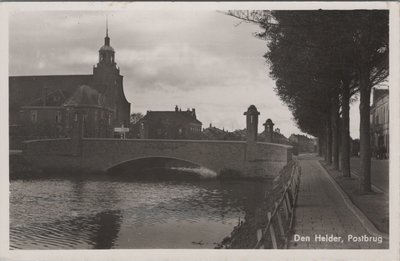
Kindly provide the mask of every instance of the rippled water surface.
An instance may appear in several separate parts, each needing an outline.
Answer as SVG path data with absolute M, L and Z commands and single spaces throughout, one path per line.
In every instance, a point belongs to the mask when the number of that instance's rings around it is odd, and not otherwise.
M 149 248 L 212 248 L 231 232 L 239 218 L 243 219 L 245 214 L 255 209 L 268 184 L 259 182 L 243 181 L 196 180 L 190 181 L 134 181 L 108 177 L 99 179 L 51 179 L 15 180 L 10 182 L 10 249 L 70 249 Z

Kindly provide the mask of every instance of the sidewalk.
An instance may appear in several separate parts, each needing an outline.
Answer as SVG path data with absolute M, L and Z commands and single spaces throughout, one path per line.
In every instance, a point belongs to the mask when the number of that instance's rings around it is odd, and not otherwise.
M 294 234 L 291 239 L 289 246 L 292 249 L 369 249 L 388 248 L 388 241 L 374 235 L 370 235 L 357 217 L 346 204 L 342 196 L 330 179 L 327 172 L 321 166 L 317 158 L 311 155 L 305 155 L 298 158 L 301 168 L 302 173 L 294 224 Z M 372 242 L 382 240 L 382 243 L 374 242 Z M 303 240 L 298 240 L 301 236 Z M 337 241 L 335 242 L 326 242 L 328 241 Z
M 322 160 L 319 161 L 324 168 L 348 196 L 355 205 L 363 212 L 379 231 L 388 234 L 389 232 L 389 195 L 383 186 L 379 188 L 372 177 L 372 188 L 373 192 L 369 193 L 360 193 L 359 187 L 360 183 L 359 178 L 360 174 L 356 175 L 353 170 L 353 166 L 351 167 L 352 171 L 351 178 L 344 178 L 342 172 L 334 169 L 333 166 L 328 165 Z M 383 178 L 388 177 L 388 168 L 381 168 L 380 170 L 376 168 L 377 163 L 373 161 L 371 165 L 372 169 L 375 169 L 371 176 L 376 176 L 378 175 Z M 376 177 L 375 181 L 377 181 Z

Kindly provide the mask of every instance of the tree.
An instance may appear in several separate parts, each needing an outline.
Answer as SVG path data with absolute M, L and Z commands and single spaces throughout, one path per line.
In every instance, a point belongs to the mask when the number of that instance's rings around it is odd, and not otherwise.
M 140 112 L 136 113 L 132 113 L 130 116 L 130 123 L 132 124 L 136 124 L 139 120 L 143 118 L 145 116 L 141 113 Z
M 355 16 L 350 19 L 353 24 L 353 47 L 355 62 L 359 79 L 360 105 L 360 151 L 361 173 L 360 191 L 364 192 L 371 192 L 371 155 L 370 132 L 370 96 L 372 87 L 385 79 L 388 75 L 388 55 L 389 47 L 388 10 L 373 10 L 371 11 L 358 11 Z
M 265 56 L 270 65 L 270 74 L 276 81 L 276 92 L 287 105 L 292 112 L 295 120 L 301 130 L 312 135 L 317 135 L 321 140 L 325 139 L 326 157 L 327 161 L 331 163 L 333 151 L 335 167 L 338 167 L 339 125 L 341 125 L 341 141 L 343 172 L 344 176 L 350 176 L 349 130 L 349 106 L 351 95 L 360 91 L 360 140 L 361 170 L 363 174 L 360 185 L 362 191 L 367 192 L 371 190 L 371 181 L 370 170 L 371 158 L 369 132 L 370 91 L 373 86 L 385 80 L 388 74 L 388 11 L 383 10 L 324 11 L 317 10 L 313 11 L 228 11 L 227 14 L 248 22 L 256 22 L 264 30 L 256 35 L 266 40 L 269 50 Z M 341 107 L 342 125 L 338 120 Z

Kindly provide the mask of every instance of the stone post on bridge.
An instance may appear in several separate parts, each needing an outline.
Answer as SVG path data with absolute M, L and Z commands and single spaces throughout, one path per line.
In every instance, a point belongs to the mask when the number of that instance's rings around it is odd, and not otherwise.
M 272 143 L 273 141 L 273 128 L 274 124 L 271 119 L 267 119 L 265 123 L 263 124 L 265 127 L 265 131 L 264 131 L 266 139 L 266 141 Z
M 246 160 L 249 161 L 254 160 L 256 157 L 256 146 L 258 131 L 258 115 L 260 114 L 257 109 L 254 105 L 250 105 L 248 109 L 244 114 L 245 116 L 246 114 L 246 132 L 247 130 L 246 139 Z
M 71 153 L 75 156 L 80 156 L 82 153 L 82 141 L 83 135 L 84 121 L 83 116 L 84 118 L 83 112 L 79 111 L 74 111 L 73 127 L 71 135 Z

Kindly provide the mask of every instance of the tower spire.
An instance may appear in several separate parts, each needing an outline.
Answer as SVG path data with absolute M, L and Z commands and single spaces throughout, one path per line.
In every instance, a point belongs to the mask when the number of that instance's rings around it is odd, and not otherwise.
M 106 37 L 108 37 L 108 15 L 106 18 Z
M 110 46 L 110 39 L 108 35 L 108 15 L 106 18 L 106 31 L 105 44 L 106 46 Z
M 114 56 L 115 54 L 114 50 L 110 45 L 110 38 L 108 34 L 108 16 L 106 16 L 106 25 L 105 27 L 106 31 L 106 35 L 104 39 L 104 45 L 100 48 L 99 53 L 99 63 L 104 64 L 113 65 L 115 66 Z

